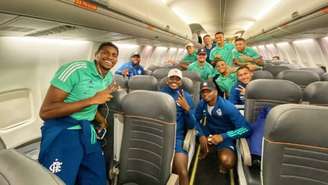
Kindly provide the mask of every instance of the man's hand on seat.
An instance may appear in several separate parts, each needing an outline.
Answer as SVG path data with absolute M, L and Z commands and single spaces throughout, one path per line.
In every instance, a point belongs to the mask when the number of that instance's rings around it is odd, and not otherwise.
M 204 159 L 207 155 L 209 151 L 208 146 L 208 142 L 207 137 L 203 136 L 202 135 L 199 139 L 201 150 L 200 156 L 199 157 L 200 159 Z

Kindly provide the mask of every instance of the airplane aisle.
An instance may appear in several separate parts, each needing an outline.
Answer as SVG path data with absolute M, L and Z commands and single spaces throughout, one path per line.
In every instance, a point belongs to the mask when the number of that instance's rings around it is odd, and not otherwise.
M 217 159 L 215 150 L 212 149 L 205 159 L 201 160 L 198 159 L 197 155 L 195 160 L 199 160 L 198 163 L 194 179 L 194 181 L 193 185 L 234 185 L 237 183 L 231 182 L 230 183 L 231 173 L 224 175 L 220 173 L 219 172 L 219 171 L 217 163 Z

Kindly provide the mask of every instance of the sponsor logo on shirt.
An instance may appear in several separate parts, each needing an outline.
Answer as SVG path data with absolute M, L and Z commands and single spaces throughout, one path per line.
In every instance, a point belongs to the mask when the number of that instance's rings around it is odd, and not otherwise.
M 61 172 L 62 164 L 64 164 L 57 159 L 55 159 L 55 161 L 50 165 L 49 169 L 52 173 L 56 174 L 55 173 Z

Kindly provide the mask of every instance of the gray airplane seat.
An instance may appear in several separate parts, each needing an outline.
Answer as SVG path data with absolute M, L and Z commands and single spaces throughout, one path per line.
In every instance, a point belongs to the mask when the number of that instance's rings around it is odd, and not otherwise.
M 132 184 L 137 185 L 158 185 L 171 184 L 172 180 L 176 183 L 177 177 L 176 175 L 171 174 L 171 167 L 174 151 L 176 127 L 176 106 L 174 100 L 168 95 L 162 92 L 158 92 L 139 90 L 140 91 L 135 91 L 127 95 L 122 102 L 122 106 L 124 113 L 124 126 L 123 139 L 120 158 L 119 184 L 124 185 Z
M 121 107 L 121 103 L 123 99 L 126 95 L 127 94 L 125 90 L 121 89 L 118 90 L 112 94 L 113 98 L 108 102 L 107 103 L 100 106 L 99 109 L 101 113 L 107 121 L 108 125 L 107 132 L 104 138 L 101 142 L 102 142 L 103 149 L 105 157 L 107 169 L 109 170 L 112 169 L 116 162 L 119 161 L 119 151 L 120 143 L 122 139 L 123 125 L 123 112 Z
M 328 118 L 328 108 L 326 107 L 298 104 L 288 104 L 275 107 L 269 114 L 266 121 L 263 148 L 262 173 L 264 185 L 324 185 L 328 184 L 328 144 L 327 140 L 328 126 L 327 122 Z
M 144 69 L 144 75 L 152 75 L 152 71 L 150 70 Z
M 328 73 L 324 73 L 323 75 L 322 73 L 321 80 L 324 81 L 328 81 Z
M 136 75 L 138 76 L 134 76 L 128 80 L 128 84 L 129 92 L 131 92 L 137 90 L 145 90 L 156 91 L 158 87 L 157 88 L 158 81 L 155 77 L 147 75 Z
M 118 75 L 116 73 L 113 77 L 115 83 L 116 82 L 120 87 L 121 88 L 125 90 L 129 89 L 128 88 L 128 79 L 122 76 L 123 75 Z
M 286 66 L 274 65 L 270 66 L 264 66 L 263 70 L 269 71 L 275 78 L 281 71 L 289 70 L 290 68 Z
M 304 91 L 304 99 L 309 102 L 309 104 L 319 105 L 324 106 L 328 106 L 328 98 L 327 94 L 328 90 L 328 82 L 326 81 L 317 81 L 319 82 L 314 82 L 307 86 Z
M 244 113 L 245 117 L 251 124 L 255 122 L 261 109 L 265 106 L 273 107 L 281 104 L 292 103 L 300 103 L 302 98 L 302 91 L 300 87 L 296 84 L 290 81 L 285 80 L 271 79 L 257 79 L 259 80 L 254 80 L 249 83 L 246 88 L 246 94 L 245 109 Z M 238 172 L 240 184 L 255 185 L 260 185 L 260 170 L 256 166 L 252 165 L 252 161 L 251 156 L 249 152 L 249 147 L 245 139 L 241 139 L 239 145 L 238 150 L 240 150 L 240 154 L 238 154 Z
M 200 97 L 199 88 L 200 90 L 201 79 L 199 74 L 195 72 L 186 71 L 182 71 L 183 77 L 186 77 L 192 80 L 193 82 L 193 89 L 194 93 L 192 94 L 194 94 L 193 99 L 195 105 L 197 105 L 199 103 Z
M 146 68 L 148 70 L 153 72 L 154 71 L 159 68 L 159 66 L 151 65 L 150 66 Z
M 256 71 L 255 71 L 252 78 L 253 80 L 258 79 L 272 79 L 274 78 L 272 74 L 271 73 L 271 72 L 264 70 L 258 70 Z
M 3 185 L 65 185 L 59 178 L 43 167 L 35 161 L 30 159 L 22 154 L 14 150 L 0 150 L 0 184 Z
M 304 70 L 286 70 L 281 72 L 277 75 L 278 80 L 279 79 L 282 79 L 291 81 L 297 84 L 303 89 L 308 85 L 313 82 L 318 81 L 320 81 L 320 77 L 316 72 Z
M 318 67 L 314 67 L 310 68 L 312 67 L 308 67 L 306 68 L 300 68 L 300 70 L 311 71 L 316 73 L 320 76 L 321 76 L 326 72 L 324 70 Z
M 172 69 L 168 68 L 158 68 L 160 69 L 155 69 L 157 70 L 153 71 L 152 76 L 153 76 L 159 80 L 167 76 L 169 71 Z

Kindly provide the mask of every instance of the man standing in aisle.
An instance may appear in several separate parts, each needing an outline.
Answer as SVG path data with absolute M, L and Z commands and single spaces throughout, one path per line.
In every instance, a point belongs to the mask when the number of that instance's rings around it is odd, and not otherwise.
M 104 118 L 100 118 L 97 109 L 98 105 L 105 103 L 112 98 L 111 93 L 118 88 L 114 85 L 110 85 L 113 83 L 111 70 L 116 64 L 119 52 L 117 46 L 109 42 L 105 42 L 100 45 L 95 55 L 95 60 L 91 61 L 77 61 L 65 64 L 58 69 L 50 83 L 51 83 L 46 96 L 40 110 L 40 117 L 44 120 L 44 124 L 41 129 L 42 133 L 39 161 L 43 166 L 58 176 L 68 185 L 106 185 L 106 174 L 104 157 L 101 147 L 97 141 L 96 136 L 96 132 L 93 126 L 90 122 L 96 118 L 96 120 L 102 120 L 99 127 L 104 128 L 107 124 Z
M 210 58 L 211 62 L 215 60 L 216 58 L 225 61 L 229 67 L 231 67 L 233 66 L 233 62 L 232 51 L 234 49 L 234 45 L 230 43 L 226 43 L 224 39 L 224 33 L 222 32 L 217 32 L 215 35 L 215 37 L 217 44 L 215 48 L 213 48 L 210 54 Z

